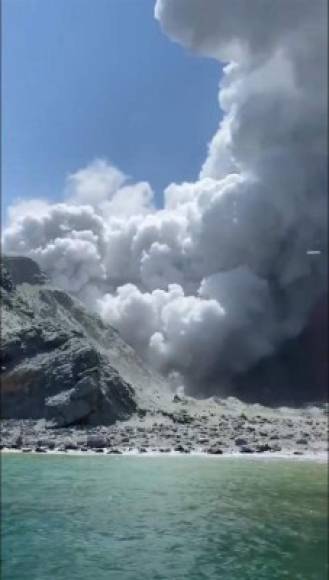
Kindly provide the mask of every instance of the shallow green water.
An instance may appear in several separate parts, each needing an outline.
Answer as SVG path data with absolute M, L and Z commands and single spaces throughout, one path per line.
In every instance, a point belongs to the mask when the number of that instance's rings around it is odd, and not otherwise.
M 205 579 L 236 580 L 326 580 L 327 492 L 326 467 L 320 464 L 296 461 L 185 457 L 90 457 L 6 455 L 2 460 L 2 580 L 201 580 Z

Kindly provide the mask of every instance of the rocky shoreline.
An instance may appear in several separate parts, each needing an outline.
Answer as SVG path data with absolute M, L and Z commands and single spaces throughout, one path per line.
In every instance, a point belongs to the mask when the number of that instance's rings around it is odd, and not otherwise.
M 304 410 L 300 412 L 275 411 L 258 413 L 253 410 L 249 412 L 214 412 L 214 408 L 210 406 L 204 413 L 188 413 L 183 409 L 173 414 L 136 414 L 125 422 L 118 422 L 110 426 L 78 426 L 52 429 L 44 420 L 2 420 L 1 425 L 1 449 L 7 451 L 36 452 L 120 454 L 134 453 L 176 453 L 189 454 L 202 453 L 212 455 L 241 454 L 292 455 L 296 456 L 319 455 L 325 456 L 328 451 L 328 418 L 325 410 L 317 409 Z
M 319 396 L 313 406 L 302 408 L 283 407 L 273 408 L 257 403 L 251 404 L 234 397 L 199 399 L 184 395 L 181 389 L 173 393 L 173 387 L 162 377 L 147 367 L 130 346 L 126 344 L 115 329 L 106 325 L 73 297 L 51 285 L 35 262 L 28 258 L 8 257 L 3 260 L 1 272 L 2 322 L 1 408 L 2 413 L 0 450 L 30 453 L 97 453 L 101 454 L 150 453 L 169 453 L 223 455 L 229 454 L 258 455 L 299 455 L 327 453 L 328 447 L 327 432 L 327 408 Z M 286 397 L 286 404 L 297 405 L 296 398 Z M 263 376 L 261 383 L 270 386 Z

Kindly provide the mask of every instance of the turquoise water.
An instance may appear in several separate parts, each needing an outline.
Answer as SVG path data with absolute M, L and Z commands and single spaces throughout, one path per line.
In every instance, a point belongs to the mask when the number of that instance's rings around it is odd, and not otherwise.
M 326 580 L 327 493 L 326 466 L 312 462 L 198 457 L 147 457 L 16 455 L 2 457 L 2 580 L 269 580 Z

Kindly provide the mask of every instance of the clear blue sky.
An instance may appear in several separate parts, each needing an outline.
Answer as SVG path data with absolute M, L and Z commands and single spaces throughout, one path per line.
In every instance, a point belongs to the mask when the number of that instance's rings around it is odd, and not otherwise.
M 52 199 L 60 199 L 65 177 L 98 157 L 106 158 L 135 180 L 148 179 L 157 193 L 157 202 L 161 205 L 161 191 L 168 182 L 195 179 L 206 154 L 206 145 L 217 127 L 219 119 L 217 96 L 219 74 L 218 63 L 193 56 L 167 38 L 153 17 L 154 0 L 3 0 L 3 92 L 2 99 L 3 141 L 2 177 L 3 209 L 15 198 L 46 197 Z

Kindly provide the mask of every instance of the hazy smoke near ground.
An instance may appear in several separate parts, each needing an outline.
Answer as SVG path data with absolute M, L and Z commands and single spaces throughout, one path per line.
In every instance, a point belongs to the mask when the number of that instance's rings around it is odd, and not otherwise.
M 56 204 L 35 200 L 19 204 L 10 209 L 9 224 L 4 233 L 4 251 L 34 257 L 56 283 L 79 296 L 116 327 L 141 355 L 163 372 L 173 372 L 194 392 L 220 387 L 234 374 L 245 370 L 264 357 L 274 352 L 285 339 L 295 336 L 303 329 L 312 308 L 326 288 L 327 249 L 327 19 L 325 0 L 172 0 L 157 0 L 154 13 L 164 31 L 173 39 L 188 48 L 225 64 L 219 90 L 219 105 L 224 114 L 196 183 L 170 184 L 165 191 L 164 209 L 155 210 L 152 189 L 147 182 L 133 183 L 120 171 L 103 160 L 97 160 L 67 178 L 65 203 Z M 309 254 L 311 249 L 322 253 Z

